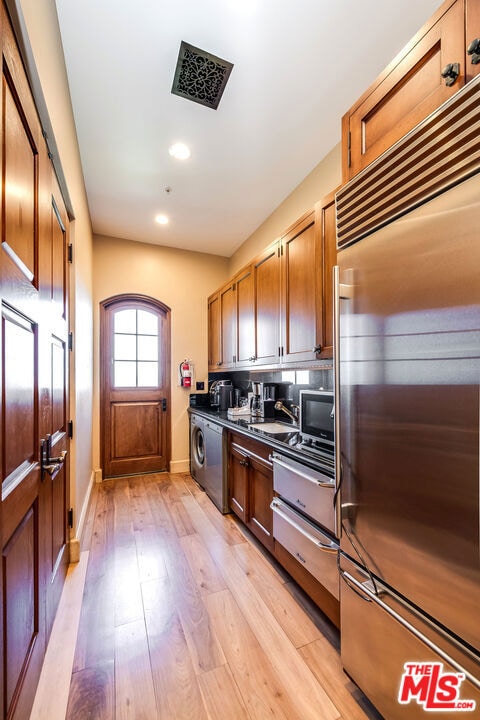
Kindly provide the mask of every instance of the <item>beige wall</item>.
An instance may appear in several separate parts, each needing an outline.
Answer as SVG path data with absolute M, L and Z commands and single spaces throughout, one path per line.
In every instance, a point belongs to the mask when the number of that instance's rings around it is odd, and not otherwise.
M 123 293 L 141 293 L 161 301 L 171 308 L 171 316 L 172 458 L 171 471 L 183 471 L 188 469 L 189 446 L 187 413 L 189 390 L 177 386 L 177 369 L 180 362 L 187 357 L 193 361 L 195 369 L 195 380 L 207 382 L 208 377 L 207 318 L 207 299 L 209 294 L 228 277 L 228 260 L 222 257 L 106 237 L 94 236 L 93 262 L 95 363 L 94 408 L 94 467 L 100 469 L 99 422 L 99 303 L 106 298 Z
M 187 391 L 176 387 L 176 364 L 187 355 L 195 361 L 196 379 L 207 380 L 207 324 L 206 297 L 235 271 L 278 236 L 294 221 L 341 182 L 340 147 L 335 148 L 245 242 L 230 260 L 213 256 L 106 238 L 95 238 L 93 257 L 91 227 L 65 71 L 54 0 L 15 0 L 22 11 L 75 215 L 71 230 L 75 258 L 71 280 L 71 325 L 74 332 L 74 351 L 71 372 L 71 417 L 74 422 L 75 436 L 71 446 L 71 498 L 77 524 L 83 512 L 93 469 L 99 468 L 98 353 L 98 302 L 106 297 L 125 292 L 138 292 L 158 298 L 172 308 L 172 458 L 178 469 L 188 459 Z M 95 338 L 95 366 L 93 358 L 93 338 Z M 92 287 L 92 260 L 95 267 Z
M 314 208 L 315 203 L 335 189 L 341 184 L 341 147 L 339 143 L 313 170 L 241 246 L 230 259 L 229 274 L 232 275 L 283 233 L 292 224 L 306 212 Z
M 85 502 L 92 477 L 92 389 L 93 382 L 92 345 L 92 233 L 73 117 L 54 0 L 19 0 L 28 36 L 47 107 L 75 216 L 71 231 L 75 259 L 71 274 L 71 328 L 74 333 L 75 352 L 72 361 L 70 379 L 70 416 L 74 424 L 74 439 L 71 445 L 71 503 L 74 509 L 74 520 L 76 529 L 85 510 Z

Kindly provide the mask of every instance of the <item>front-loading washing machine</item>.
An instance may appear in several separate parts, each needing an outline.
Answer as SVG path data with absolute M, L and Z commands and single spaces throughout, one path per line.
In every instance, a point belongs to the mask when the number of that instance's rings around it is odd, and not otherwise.
M 190 472 L 192 476 L 201 487 L 204 487 L 205 481 L 206 458 L 205 435 L 205 418 L 193 413 L 190 416 Z

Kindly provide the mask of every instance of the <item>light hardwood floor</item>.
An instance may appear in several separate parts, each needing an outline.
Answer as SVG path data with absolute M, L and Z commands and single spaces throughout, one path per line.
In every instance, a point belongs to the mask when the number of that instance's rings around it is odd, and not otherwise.
M 55 625 L 31 720 L 336 720 L 382 720 L 340 668 L 338 631 L 232 515 L 222 516 L 188 474 L 156 474 L 111 480 L 95 486 L 82 545 L 81 564 L 71 568 Z

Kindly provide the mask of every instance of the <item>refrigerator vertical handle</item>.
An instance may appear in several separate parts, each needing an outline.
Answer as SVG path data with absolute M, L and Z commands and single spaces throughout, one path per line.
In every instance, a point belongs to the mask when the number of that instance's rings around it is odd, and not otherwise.
M 339 266 L 337 265 L 333 267 L 333 316 L 334 336 L 333 340 L 334 348 L 334 409 L 335 425 L 334 429 L 335 433 L 335 493 L 334 497 L 335 517 L 335 533 L 339 539 L 341 535 L 341 500 L 340 493 L 342 468 L 341 461 L 340 418 L 340 289 Z

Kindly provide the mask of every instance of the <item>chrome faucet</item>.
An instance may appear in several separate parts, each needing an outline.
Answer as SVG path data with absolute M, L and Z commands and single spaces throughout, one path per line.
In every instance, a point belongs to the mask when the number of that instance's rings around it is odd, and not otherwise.
M 292 404 L 291 407 L 293 412 L 291 412 L 280 400 L 275 403 L 275 409 L 283 411 L 293 422 L 296 425 L 298 425 L 298 416 L 299 406 Z

